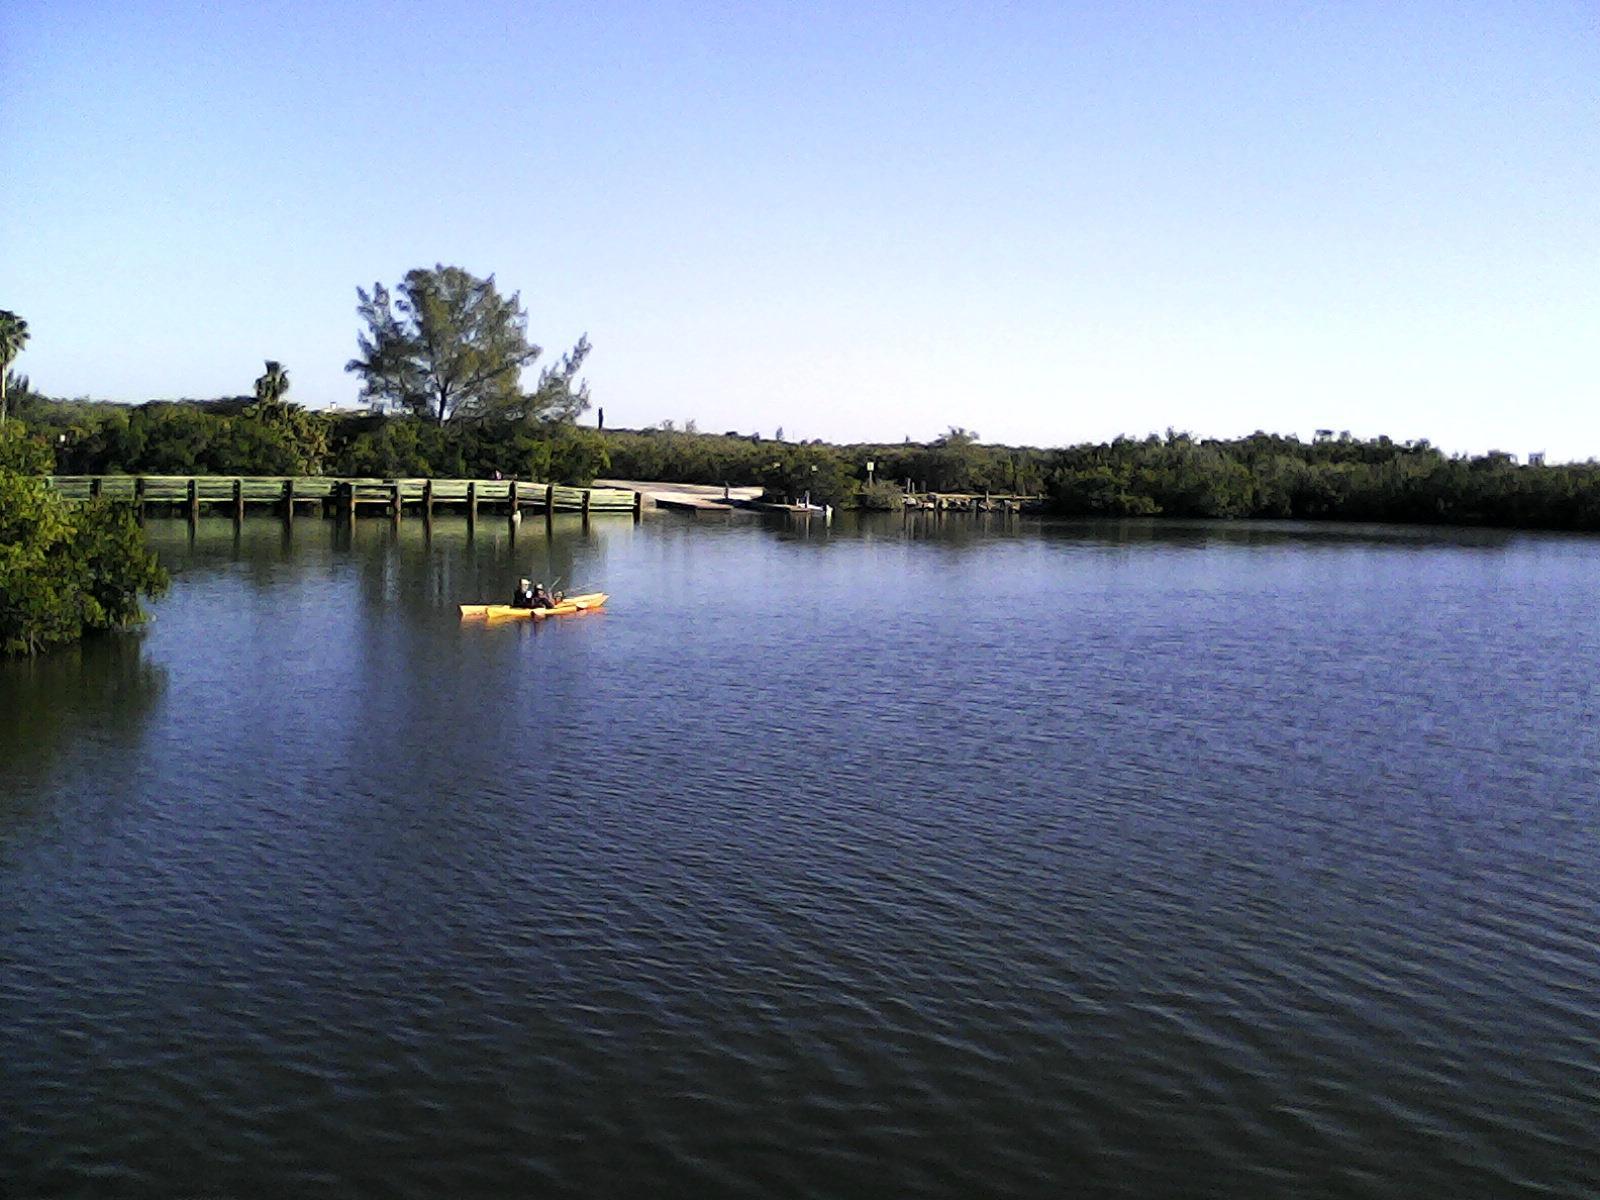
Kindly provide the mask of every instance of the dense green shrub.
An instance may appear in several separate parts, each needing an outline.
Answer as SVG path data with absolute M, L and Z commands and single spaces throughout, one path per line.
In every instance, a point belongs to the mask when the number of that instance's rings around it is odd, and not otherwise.
M 141 619 L 139 595 L 156 596 L 167 587 L 168 576 L 144 542 L 140 529 L 128 509 L 105 499 L 78 504 L 63 499 L 40 479 L 0 469 L 0 655 L 32 654 L 50 646 L 75 641 L 91 630 L 117 628 Z
M 857 483 L 848 473 L 838 454 L 832 447 L 771 445 L 769 463 L 761 470 L 757 481 L 764 487 L 764 498 L 770 501 L 796 503 L 807 499 L 814 504 L 842 506 L 856 490 Z
M 900 485 L 879 480 L 868 484 L 862 484 L 857 490 L 853 498 L 855 507 L 870 511 L 899 511 L 904 508 L 906 495 Z
M 1152 515 L 1158 511 L 1157 503 L 1148 495 L 1135 493 L 1130 471 L 1102 465 L 1071 472 L 1061 472 L 1051 483 L 1056 504 L 1062 511 L 1078 515 L 1109 516 L 1119 517 Z
M 0 425 L 0 471 L 8 470 L 27 475 L 44 475 L 54 471 L 54 455 L 49 444 L 43 437 L 31 434 L 22 422 L 13 420 Z
M 519 421 L 440 424 L 416 417 L 363 417 L 344 420 L 332 429 L 334 475 L 388 478 L 402 477 L 489 478 L 498 472 L 502 477 L 586 485 L 609 467 L 608 443 L 600 433 L 560 422 L 544 423 Z

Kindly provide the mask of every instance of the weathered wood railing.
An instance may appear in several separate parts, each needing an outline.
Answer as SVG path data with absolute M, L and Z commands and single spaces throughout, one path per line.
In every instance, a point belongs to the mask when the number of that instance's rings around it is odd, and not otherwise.
M 526 511 L 642 514 L 644 494 L 624 489 L 575 487 L 526 481 L 401 478 L 268 477 L 105 475 L 101 476 L 50 476 L 47 481 L 66 498 L 114 497 L 134 502 L 141 517 L 153 506 L 197 518 L 203 505 L 214 512 L 220 508 L 241 520 L 249 507 L 269 507 L 291 520 L 298 506 L 315 506 L 326 515 L 350 517 L 378 510 L 398 521 L 409 508 L 430 519 L 437 509 L 464 511 L 471 520 L 482 510 L 517 516 Z

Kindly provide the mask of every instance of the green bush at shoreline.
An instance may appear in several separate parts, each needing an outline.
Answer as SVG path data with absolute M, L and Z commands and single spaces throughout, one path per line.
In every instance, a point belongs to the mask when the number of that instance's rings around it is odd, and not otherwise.
M 0 655 L 31 655 L 54 646 L 75 642 L 91 631 L 124 627 L 142 619 L 139 596 L 156 596 L 166 589 L 169 577 L 147 545 L 128 507 L 103 499 L 80 504 L 65 500 L 37 476 L 21 474 L 0 462 Z
M 764 487 L 770 495 L 844 506 L 892 507 L 895 486 L 945 493 L 1032 495 L 1060 516 L 1266 518 L 1403 522 L 1600 531 L 1600 464 L 1518 465 L 1509 455 L 1449 456 L 1425 442 L 1322 436 L 1312 440 L 1262 433 L 1235 439 L 1200 439 L 1178 432 L 1052 449 L 987 445 L 959 428 L 929 443 L 834 445 L 790 442 L 734 433 L 706 434 L 672 428 L 597 431 L 567 421 L 485 420 L 439 423 L 408 415 L 282 413 L 257 406 L 247 397 L 207 402 L 157 402 L 136 406 L 55 401 L 32 395 L 19 399 L 18 411 L 54 450 L 61 473 L 291 475 L 312 470 L 338 476 L 520 478 L 584 485 L 599 477 Z M 874 462 L 875 485 L 867 489 L 866 462 Z

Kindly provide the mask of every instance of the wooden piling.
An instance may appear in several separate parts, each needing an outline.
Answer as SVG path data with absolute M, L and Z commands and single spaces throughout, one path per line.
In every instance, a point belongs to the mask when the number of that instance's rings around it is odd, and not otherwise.
M 294 518 L 295 488 L 295 482 L 292 477 L 285 480 L 283 486 L 283 497 L 282 501 L 283 511 L 283 517 L 286 523 L 292 523 Z
M 433 517 L 433 491 L 434 485 L 432 477 L 424 481 L 423 492 L 423 512 L 425 521 L 431 521 Z
M 643 491 L 635 491 L 633 503 L 633 517 L 636 522 L 642 519 L 644 495 Z
M 91 498 L 98 498 L 102 493 L 102 477 L 96 476 L 91 480 L 90 487 L 90 494 Z
M 353 526 L 356 515 L 356 486 L 354 482 L 348 482 L 343 485 L 345 506 L 347 517 Z
M 141 475 L 135 479 L 134 488 L 134 494 L 137 519 L 142 522 L 146 515 L 146 504 L 145 500 L 146 488 L 146 479 Z
M 555 484 L 546 484 L 545 493 L 544 505 L 547 516 L 553 514 L 554 510 L 554 504 Z
M 475 524 L 477 513 L 477 481 L 468 481 L 467 490 L 467 518 L 469 526 Z
M 398 523 L 402 519 L 401 485 L 397 480 L 391 485 L 392 511 L 391 515 L 394 522 Z
M 192 522 L 198 520 L 199 511 L 198 478 L 191 477 L 188 481 L 187 492 L 188 519 Z
M 244 520 L 244 501 L 243 478 L 235 478 L 233 490 L 233 507 L 234 519 L 237 524 Z
M 586 519 L 590 511 L 592 495 L 592 489 L 586 488 L 582 490 L 581 511 Z

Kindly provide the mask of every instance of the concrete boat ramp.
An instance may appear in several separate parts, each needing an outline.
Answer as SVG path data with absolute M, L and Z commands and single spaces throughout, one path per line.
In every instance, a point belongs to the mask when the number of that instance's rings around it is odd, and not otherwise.
M 630 490 L 641 494 L 647 500 L 662 508 L 696 511 L 728 511 L 745 508 L 761 496 L 761 487 L 730 487 L 660 482 L 617 480 L 596 480 L 594 486 Z

